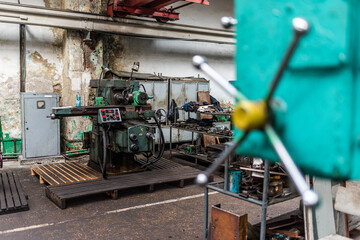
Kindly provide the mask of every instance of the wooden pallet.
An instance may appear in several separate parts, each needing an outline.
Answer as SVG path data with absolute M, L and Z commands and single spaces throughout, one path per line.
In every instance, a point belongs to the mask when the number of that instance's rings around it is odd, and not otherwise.
M 40 183 L 42 184 L 46 183 L 50 185 L 57 185 L 61 184 L 74 183 L 84 181 L 93 180 L 102 178 L 102 174 L 96 171 L 90 167 L 85 165 L 74 162 L 67 163 L 62 163 L 45 165 L 39 166 L 31 167 L 31 175 L 39 175 Z
M 163 158 L 160 159 L 160 160 L 148 166 L 149 169 L 153 170 L 168 169 L 173 168 L 182 167 L 184 166 L 180 164 L 170 160 Z M 134 160 L 138 162 L 138 163 L 142 165 L 147 163 L 146 160 L 146 158 L 142 156 L 140 156 Z
M 13 172 L 1 172 L 0 175 L 0 214 L 7 214 L 16 212 L 29 210 L 26 193 L 25 194 L 18 178 Z
M 59 207 L 63 209 L 66 208 L 66 204 L 68 200 L 86 196 L 90 196 L 96 194 L 112 192 L 116 199 L 119 191 L 129 189 L 141 187 L 148 187 L 153 190 L 154 185 L 166 183 L 178 183 L 179 188 L 183 186 L 185 180 L 194 179 L 200 171 L 194 168 L 185 166 L 175 168 L 154 170 L 145 172 L 135 173 L 111 177 L 107 180 L 103 179 L 59 185 L 51 186 L 47 186 L 46 191 L 46 196 L 51 200 Z

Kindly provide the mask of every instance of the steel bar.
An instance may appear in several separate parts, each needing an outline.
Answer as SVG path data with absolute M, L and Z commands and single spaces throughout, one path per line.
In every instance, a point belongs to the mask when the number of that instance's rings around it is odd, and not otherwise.
M 267 136 L 269 141 L 272 145 L 275 151 L 279 157 L 285 168 L 287 172 L 293 181 L 299 193 L 302 197 L 305 206 L 312 206 L 318 204 L 318 196 L 315 192 L 311 190 L 309 186 L 306 182 L 304 177 L 300 171 L 295 164 L 282 142 L 273 128 L 273 127 L 268 124 L 265 127 L 265 132 Z
M 269 165 L 269 161 L 265 161 L 264 174 L 263 184 L 262 203 L 262 208 L 261 225 L 260 236 L 260 240 L 265 240 L 266 234 L 266 222 L 267 206 L 268 202 L 267 200 L 268 196 L 269 182 L 270 174 Z
M 203 239 L 206 240 L 207 240 L 208 228 L 208 189 L 209 188 L 205 187 L 204 194 L 204 228 Z
M 251 168 L 245 167 L 239 167 L 240 170 L 250 171 L 255 172 L 264 173 L 264 170 Z M 271 171 L 270 170 L 270 174 L 273 175 L 288 176 L 288 174 L 279 172 Z
M 206 58 L 202 56 L 198 55 L 195 55 L 192 60 L 195 67 L 203 71 L 210 79 L 214 81 L 225 91 L 233 97 L 240 101 L 248 99 L 240 92 L 222 76 L 213 69 L 207 62 Z
M 301 38 L 301 37 L 305 35 L 309 29 L 309 25 L 304 19 L 300 18 L 294 18 L 292 22 L 293 24 L 294 33 L 294 37 L 289 47 L 288 48 L 286 53 L 274 78 L 271 85 L 270 89 L 265 99 L 265 103 L 268 105 L 276 89 L 285 70 Z
M 206 187 L 209 189 L 220 192 L 221 193 L 230 196 L 246 201 L 257 205 L 262 206 L 262 202 L 251 198 L 246 198 L 239 195 L 231 192 L 229 191 L 225 191 L 224 189 L 213 186 L 210 184 L 209 183 Z
M 208 182 L 209 177 L 214 173 L 217 169 L 229 156 L 233 154 L 233 153 L 237 148 L 243 141 L 247 137 L 248 133 L 249 132 L 244 132 L 242 136 L 235 139 L 234 140 L 234 144 L 227 149 L 218 157 L 215 160 L 210 166 L 209 168 L 204 171 L 204 172 L 199 174 L 196 179 L 196 183 L 199 185 L 206 185 Z
M 232 156 L 227 157 L 229 158 L 226 158 L 224 166 L 224 190 L 228 191 L 229 189 L 229 164 L 230 158 Z
M 141 20 L 130 18 L 113 18 L 103 15 L 54 9 L 28 5 L 3 2 L 0 1 L 0 22 L 31 25 L 51 27 L 107 33 L 149 38 L 170 39 L 228 44 L 235 44 L 235 33 L 232 31 L 199 27 L 168 23 L 164 24 L 153 21 Z

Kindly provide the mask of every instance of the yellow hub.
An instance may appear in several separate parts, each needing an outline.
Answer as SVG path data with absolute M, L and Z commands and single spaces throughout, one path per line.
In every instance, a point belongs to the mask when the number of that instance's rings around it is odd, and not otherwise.
M 266 105 L 264 101 L 255 101 L 243 100 L 245 101 L 240 101 L 237 105 L 232 116 L 232 120 L 234 125 L 238 128 L 243 130 L 247 130 L 260 129 L 265 125 L 266 117 Z

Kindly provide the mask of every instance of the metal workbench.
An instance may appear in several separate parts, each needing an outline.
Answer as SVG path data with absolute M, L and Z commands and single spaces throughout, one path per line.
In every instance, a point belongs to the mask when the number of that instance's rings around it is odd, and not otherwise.
M 229 176 L 228 172 L 229 170 L 229 164 L 231 160 L 229 157 L 225 162 L 224 167 L 224 181 L 218 182 L 214 182 L 207 184 L 205 188 L 204 201 L 205 206 L 204 209 L 204 240 L 206 240 L 208 236 L 207 237 L 208 231 L 208 220 L 209 194 L 209 189 L 241 200 L 261 206 L 262 206 L 261 224 L 260 235 L 260 240 L 265 240 L 266 232 L 266 218 L 267 206 L 287 201 L 294 198 L 299 196 L 297 192 L 292 193 L 289 195 L 284 197 L 272 199 L 268 200 L 268 192 L 269 186 L 270 174 L 276 174 L 270 171 L 270 166 L 269 161 L 264 161 L 264 173 L 263 188 L 262 199 L 261 201 L 250 197 L 246 198 L 235 193 L 229 191 L 229 180 L 228 182 Z
M 170 124 L 170 150 L 170 156 L 172 156 L 172 129 L 175 128 L 180 129 L 178 130 L 188 131 L 192 133 L 191 141 L 194 146 L 194 135 L 195 133 L 204 134 L 221 138 L 225 138 L 231 140 L 232 140 L 233 137 L 231 136 L 218 134 L 212 133 L 207 132 L 194 129 L 190 129 L 172 125 L 174 124 Z M 210 112 L 196 112 L 197 114 L 201 114 L 220 115 L 226 115 L 228 116 L 232 114 L 225 112 L 224 113 L 218 112 L 213 113 L 211 112 Z M 185 154 L 185 155 L 196 158 L 195 163 L 196 165 L 197 163 L 197 159 L 199 159 L 203 160 L 204 158 L 204 156 L 199 156 L 187 154 Z M 177 117 L 176 112 L 175 110 L 174 123 L 178 122 L 177 121 Z M 181 107 L 178 107 L 177 110 L 185 110 Z M 190 112 L 188 112 L 188 118 L 190 118 Z

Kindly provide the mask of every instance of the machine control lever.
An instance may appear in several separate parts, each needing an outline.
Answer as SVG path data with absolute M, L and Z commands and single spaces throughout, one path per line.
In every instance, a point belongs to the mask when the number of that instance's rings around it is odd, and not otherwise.
M 227 29 L 228 29 L 236 25 L 239 22 L 234 18 L 229 16 L 225 16 L 221 18 L 221 22 L 224 28 Z
M 303 37 L 309 30 L 310 26 L 308 22 L 305 19 L 301 18 L 294 18 L 292 21 L 293 28 L 294 32 L 294 37 L 289 47 L 288 48 L 286 53 L 274 78 L 271 85 L 270 89 L 265 98 L 265 101 L 268 105 L 278 85 L 283 74 L 283 73 L 288 65 L 289 62 L 302 36 Z
M 317 204 L 319 198 L 317 194 L 313 191 L 310 188 L 306 182 L 302 174 L 295 164 L 282 142 L 274 130 L 272 126 L 266 124 L 265 128 L 265 132 L 269 140 L 280 159 L 294 183 L 299 193 L 302 197 L 305 206 L 312 206 Z
M 192 59 L 193 65 L 197 68 L 203 71 L 209 78 L 217 83 L 222 89 L 235 98 L 239 101 L 240 101 L 248 99 L 240 92 L 222 76 L 209 65 L 205 57 L 199 55 L 195 55 Z

